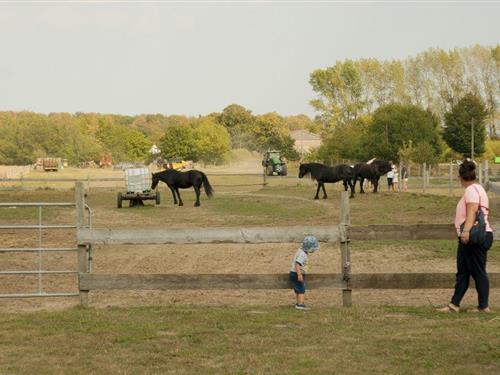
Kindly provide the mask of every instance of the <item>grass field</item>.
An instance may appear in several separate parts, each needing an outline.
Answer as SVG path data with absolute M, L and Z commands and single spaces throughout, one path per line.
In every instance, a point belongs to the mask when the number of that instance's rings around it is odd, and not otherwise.
M 316 188 L 312 185 L 285 185 L 258 187 L 248 191 L 237 188 L 221 188 L 216 190 L 214 199 L 209 200 L 202 194 L 201 208 L 194 208 L 194 192 L 191 190 L 181 191 L 185 207 L 174 206 L 171 194 L 164 186 L 160 188 L 162 199 L 161 205 L 156 207 L 149 201 L 143 207 L 116 209 L 116 193 L 120 190 L 112 188 L 93 188 L 88 193 L 87 202 L 95 213 L 94 220 L 96 226 L 123 226 L 138 221 L 147 226 L 188 226 L 205 225 L 209 221 L 211 226 L 249 225 L 333 224 L 338 222 L 339 213 L 340 191 L 334 186 L 328 186 L 329 199 L 313 201 Z M 380 223 L 450 223 L 458 198 L 428 194 L 382 192 L 377 194 L 357 194 L 355 198 L 350 200 L 352 224 L 357 225 Z M 70 202 L 74 200 L 73 190 L 45 190 L 0 191 L 0 202 L 17 201 L 25 201 Z M 0 220 L 22 220 L 36 217 L 36 209 L 9 210 L 3 209 Z M 44 209 L 44 213 L 56 217 L 63 218 L 65 210 L 59 209 Z M 492 220 L 496 219 L 497 211 L 492 209 Z
M 56 312 L 45 312 L 11 315 L 0 314 L 0 373 L 61 374 L 71 373 L 122 374 L 339 374 L 448 374 L 452 373 L 475 374 L 497 374 L 500 370 L 500 314 L 476 315 L 469 313 L 450 315 L 439 315 L 426 308 L 388 307 L 323 308 L 307 312 L 298 312 L 287 307 L 185 306 L 168 306 L 97 309 L 74 308 Z

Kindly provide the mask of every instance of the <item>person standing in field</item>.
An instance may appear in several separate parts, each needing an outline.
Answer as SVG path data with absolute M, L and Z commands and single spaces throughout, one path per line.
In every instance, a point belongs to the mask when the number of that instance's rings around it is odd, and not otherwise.
M 457 268 L 455 290 L 450 303 L 444 307 L 437 310 L 441 312 L 459 312 L 461 300 L 468 289 L 471 275 L 474 280 L 478 296 L 478 306 L 472 311 L 479 312 L 490 312 L 489 304 L 489 279 L 486 271 L 487 251 L 491 248 L 493 241 L 493 232 L 488 220 L 489 210 L 489 199 L 487 194 L 483 187 L 476 182 L 475 163 L 472 161 L 465 160 L 461 165 L 459 169 L 459 175 L 461 183 L 465 190 L 463 195 L 457 205 L 454 224 L 459 238 L 457 252 Z M 476 214 L 479 209 L 483 211 L 486 227 L 486 234 L 483 243 L 472 243 L 470 240 L 470 230 L 476 223 Z
M 296 301 L 295 308 L 299 310 L 310 310 L 305 304 L 306 276 L 308 269 L 309 254 L 319 250 L 320 246 L 318 240 L 313 236 L 306 236 L 303 240 L 302 246 L 295 254 L 290 271 L 290 280 L 296 296 Z
M 408 189 L 408 179 L 409 175 L 408 174 L 408 170 L 406 166 L 402 163 L 401 164 L 401 175 L 400 177 L 402 186 L 402 190 L 406 192 Z
M 399 191 L 399 174 L 398 169 L 396 165 L 393 165 L 392 167 L 394 174 L 393 178 L 393 182 L 392 191 L 396 191 L 396 189 L 397 187 Z
M 394 191 L 394 186 L 393 182 L 394 176 L 394 165 L 392 160 L 389 162 L 392 167 L 392 168 L 387 174 L 388 191 Z

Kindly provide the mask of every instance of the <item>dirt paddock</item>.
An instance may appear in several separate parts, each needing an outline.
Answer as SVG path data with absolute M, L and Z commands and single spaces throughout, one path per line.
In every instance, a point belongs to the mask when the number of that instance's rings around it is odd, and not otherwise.
M 284 243 L 276 244 L 161 245 L 123 246 L 93 246 L 93 273 L 133 273 L 144 274 L 167 273 L 194 274 L 199 273 L 246 273 L 250 274 L 285 273 L 289 270 L 292 257 L 297 248 L 297 244 Z M 289 290 L 210 290 L 184 291 L 169 290 L 165 291 L 95 291 L 90 293 L 90 306 L 99 307 L 168 304 L 172 303 L 195 304 L 287 305 L 293 302 L 293 292 Z M 454 272 L 453 256 L 437 259 L 430 256 L 428 250 L 415 250 L 402 243 L 394 244 L 375 243 L 372 250 L 352 246 L 352 272 Z M 449 300 L 452 290 L 365 290 L 352 292 L 354 304 L 439 305 Z M 51 298 L 0 299 L 0 311 L 58 310 L 79 304 L 78 297 Z M 324 273 L 340 271 L 340 250 L 336 244 L 323 244 L 321 251 L 311 256 L 311 272 Z M 37 289 L 37 276 L 3 276 L 1 280 L 1 293 L 24 292 Z M 77 292 L 77 275 L 44 276 L 44 291 Z M 341 305 L 341 291 L 334 289 L 308 290 L 307 297 L 310 304 L 316 306 Z M 44 266 L 48 269 L 76 269 L 76 253 L 65 255 L 57 253 L 44 257 Z M 36 255 L 16 254 L 7 257 L 3 253 L 0 263 L 2 269 L 16 269 L 33 267 L 36 260 Z M 470 289 L 464 303 L 471 306 L 475 304 L 476 292 Z M 499 305 L 500 291 L 492 290 L 491 296 L 492 306 Z M 500 263 L 495 260 L 489 263 L 489 272 L 500 272 Z M 440 240 L 436 245 L 442 245 Z

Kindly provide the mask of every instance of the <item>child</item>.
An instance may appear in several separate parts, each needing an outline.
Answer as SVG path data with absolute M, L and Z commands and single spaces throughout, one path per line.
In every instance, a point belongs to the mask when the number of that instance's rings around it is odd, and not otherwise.
M 393 182 L 392 191 L 397 191 L 394 189 L 398 189 L 399 191 L 399 173 L 397 168 L 398 167 L 394 165 L 393 167 L 394 173 L 393 178 Z
M 295 254 L 290 272 L 290 278 L 292 286 L 296 295 L 296 301 L 295 308 L 301 310 L 308 310 L 305 304 L 305 280 L 307 269 L 308 255 L 318 250 L 320 246 L 318 240 L 313 236 L 305 236 L 302 247 Z

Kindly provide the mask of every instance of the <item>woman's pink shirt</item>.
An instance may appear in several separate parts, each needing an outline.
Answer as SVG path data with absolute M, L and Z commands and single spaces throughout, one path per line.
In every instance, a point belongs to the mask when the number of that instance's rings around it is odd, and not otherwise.
M 466 221 L 466 203 L 479 203 L 483 212 L 485 217 L 486 227 L 486 231 L 493 232 L 488 219 L 489 207 L 489 201 L 488 196 L 486 192 L 483 187 L 479 184 L 475 183 L 470 185 L 466 188 L 463 196 L 458 203 L 456 209 L 456 214 L 454 223 L 458 234 L 460 234 L 460 227 L 462 223 Z

